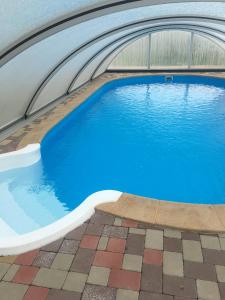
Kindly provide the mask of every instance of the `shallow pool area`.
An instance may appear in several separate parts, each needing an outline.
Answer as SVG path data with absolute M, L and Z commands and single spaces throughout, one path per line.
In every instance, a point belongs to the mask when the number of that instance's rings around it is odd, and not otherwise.
M 0 218 L 8 227 L 8 233 L 4 228 L 5 235 L 22 234 L 42 228 L 66 216 L 76 208 L 90 195 L 101 190 L 115 190 L 157 199 L 180 202 L 210 204 L 225 204 L 225 196 L 225 80 L 208 77 L 176 75 L 169 79 L 164 76 L 149 76 L 126 78 L 111 81 L 98 90 L 75 110 L 49 131 L 42 141 L 41 146 L 41 160 L 31 166 L 0 172 L 0 192 L 2 196 L 0 200 L 1 211 Z

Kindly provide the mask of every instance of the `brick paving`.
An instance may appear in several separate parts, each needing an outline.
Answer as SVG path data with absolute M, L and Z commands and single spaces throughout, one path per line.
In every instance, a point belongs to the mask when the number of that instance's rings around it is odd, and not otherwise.
M 96 210 L 92 218 L 71 232 L 61 239 L 34 251 L 16 256 L 0 257 L 0 300 L 55 300 L 59 299 L 68 300 L 146 300 L 225 300 L 225 262 L 224 235 L 216 234 L 207 235 L 194 232 L 184 232 L 150 225 L 119 218 Z

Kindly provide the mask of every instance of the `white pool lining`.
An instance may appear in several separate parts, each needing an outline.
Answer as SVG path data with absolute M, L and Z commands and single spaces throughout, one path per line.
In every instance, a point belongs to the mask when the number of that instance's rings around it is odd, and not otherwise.
M 78 227 L 93 215 L 95 211 L 95 206 L 96 206 L 102 203 L 115 202 L 119 199 L 122 194 L 121 192 L 112 190 L 104 190 L 92 194 L 88 197 L 76 208 L 70 213 L 49 225 L 26 234 L 19 235 L 15 234 L 7 236 L 8 225 L 1 230 L 6 231 L 0 238 L 0 255 L 4 256 L 7 255 L 16 255 L 39 248 L 65 236 L 69 232 Z M 0 171 L 4 171 L 21 167 L 25 167 L 35 163 L 40 159 L 40 144 L 32 144 L 20 150 L 0 155 Z M 3 220 L 0 225 L 4 225 Z

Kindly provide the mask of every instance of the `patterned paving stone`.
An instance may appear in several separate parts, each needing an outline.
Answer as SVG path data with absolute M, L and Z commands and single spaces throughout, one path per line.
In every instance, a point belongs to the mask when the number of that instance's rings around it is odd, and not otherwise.
M 184 261 L 184 275 L 185 277 L 199 279 L 211 281 L 217 281 L 216 271 L 215 270 L 215 266 L 210 264 L 206 264 L 195 262 L 188 261 Z
M 50 288 L 61 289 L 66 278 L 67 274 L 67 272 L 66 271 L 58 270 L 53 269 L 41 268 L 38 272 L 34 280 L 33 281 L 33 285 Z
M 10 264 L 6 263 L 0 263 L 0 281 L 7 272 L 10 267 Z
M 41 250 L 45 251 L 54 252 L 58 252 L 61 245 L 63 241 L 63 239 L 60 239 L 47 245 L 41 248 Z
M 131 254 L 142 255 L 143 255 L 144 251 L 145 240 L 145 236 L 144 236 L 137 234 L 128 234 L 128 237 L 126 242 L 126 246 L 125 253 Z
M 58 253 L 55 258 L 51 266 L 52 269 L 65 270 L 69 270 L 71 265 L 74 258 L 74 256 L 70 254 Z
M 125 239 L 127 238 L 128 228 L 124 227 L 114 226 L 105 225 L 103 230 L 103 234 L 102 235 L 110 237 L 121 238 Z
M 214 236 L 200 235 L 201 243 L 202 244 L 202 248 L 206 248 L 210 249 L 219 250 L 221 249 L 219 239 L 218 237 Z
M 116 289 L 108 287 L 99 286 L 95 285 L 86 285 L 83 293 L 82 300 L 94 300 L 92 299 L 99 300 L 115 300 L 116 298 Z
M 12 283 L 2 281 L 1 283 L 0 281 L 0 294 L 1 300 L 22 300 L 28 288 L 28 286 L 27 285 Z
M 203 262 L 203 258 L 202 254 L 201 245 L 199 241 L 183 240 L 183 252 L 184 260 L 199 262 Z
M 8 270 L 7 272 L 2 279 L 5 281 L 12 281 L 13 278 L 17 272 L 20 266 L 18 265 L 12 264 Z
M 81 298 L 81 294 L 76 292 L 69 291 L 63 290 L 51 289 L 49 292 L 48 297 L 47 295 L 47 300 L 80 300 Z
M 217 275 L 218 282 L 225 282 L 225 266 L 221 266 L 217 265 L 215 266 Z
M 163 251 L 151 249 L 145 249 L 144 252 L 144 257 L 143 262 L 146 264 L 150 264 L 157 265 L 161 266 L 163 261 Z
M 135 255 L 129 254 L 125 254 L 123 259 L 123 263 L 122 268 L 126 270 L 141 272 L 142 264 L 142 256 Z
M 128 289 L 136 291 L 139 291 L 140 289 L 141 273 L 132 271 L 122 270 L 112 269 L 110 273 L 108 285 L 111 287 L 116 288 L 124 289 Z
M 97 251 L 94 260 L 93 265 L 102 267 L 111 268 L 116 268 L 118 269 L 122 267 L 123 258 L 123 254 L 119 253 L 108 252 L 104 251 Z
M 76 254 L 73 262 L 70 269 L 72 271 L 84 273 L 89 273 L 92 263 L 94 259 L 95 254 L 95 250 L 89 249 L 83 249 L 79 248 Z
M 160 294 L 152 293 L 141 291 L 140 293 L 139 300 L 173 300 L 173 296 Z M 182 300 L 187 300 L 183 298 L 182 298 Z
M 162 266 L 150 265 L 143 264 L 142 271 L 141 286 L 141 290 L 156 293 L 162 293 Z
M 124 253 L 126 244 L 126 240 L 122 239 L 114 238 L 109 238 L 107 247 L 107 251 L 113 252 Z
M 33 265 L 39 267 L 44 267 L 49 268 L 51 266 L 54 259 L 56 255 L 56 253 L 54 252 L 40 251 L 36 257 L 33 262 Z
M 29 284 L 31 284 L 39 269 L 35 267 L 27 266 L 21 266 L 15 275 L 12 281 L 16 283 Z
M 96 249 L 98 244 L 100 236 L 99 238 L 99 236 L 89 235 L 84 235 L 80 243 L 80 248 L 95 249 Z
M 31 286 L 30 286 L 27 291 L 23 299 L 24 300 L 44 300 L 46 299 L 48 295 L 49 289 L 41 287 Z
M 139 293 L 134 291 L 122 289 L 118 289 L 117 292 L 116 296 L 116 300 L 138 300 L 139 294 Z
M 197 279 L 197 288 L 198 296 L 200 299 L 209 300 L 219 300 L 221 299 L 220 296 L 218 285 L 217 283 L 209 281 L 205 281 Z
M 100 285 L 105 286 L 107 286 L 110 272 L 110 269 L 108 268 L 92 266 L 89 274 L 87 282 L 90 284 Z
M 174 276 L 164 276 L 163 281 L 163 291 L 165 294 L 183 297 L 196 298 L 197 298 L 197 294 L 196 283 L 194 279 L 185 278 Z
M 87 226 L 87 224 L 85 223 L 83 224 L 66 235 L 67 240 L 68 239 L 72 239 L 80 241 L 82 238 L 86 230 Z
M 164 251 L 163 258 L 163 273 L 166 275 L 170 275 L 182 277 L 184 276 L 183 267 L 183 260 L 182 255 L 181 253 Z
M 73 291 L 77 292 L 82 293 L 86 282 L 88 277 L 87 274 L 73 272 L 69 272 L 66 278 L 64 285 L 63 284 L 63 289 L 71 291 Z
M 79 241 L 73 240 L 65 239 L 61 245 L 60 250 L 59 248 L 59 252 L 70 254 L 75 254 L 77 252 L 79 245 Z
M 101 236 L 99 241 L 97 249 L 100 250 L 106 250 L 109 238 L 104 236 Z
M 167 228 L 165 229 L 164 230 L 164 237 L 173 238 L 181 239 L 181 231 L 171 229 Z
M 163 231 L 159 230 L 157 230 L 147 229 L 146 234 L 145 244 L 145 248 L 149 248 L 159 250 L 163 250 Z
M 164 240 L 164 250 L 172 252 L 182 252 L 182 243 L 181 239 L 173 238 L 169 238 L 165 237 Z

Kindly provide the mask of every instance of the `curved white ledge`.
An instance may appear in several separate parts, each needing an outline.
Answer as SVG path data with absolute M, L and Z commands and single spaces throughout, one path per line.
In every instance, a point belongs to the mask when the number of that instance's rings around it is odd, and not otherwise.
M 71 231 L 80 225 L 84 222 L 94 214 L 94 209 L 98 204 L 110 202 L 116 202 L 120 197 L 122 193 L 118 191 L 110 190 L 104 190 L 92 194 L 83 201 L 79 206 L 66 216 L 51 224 L 42 228 L 26 234 L 13 236 L 6 238 L 0 239 L 0 255 L 15 255 L 39 248 L 60 238 L 64 236 Z
M 31 144 L 19 150 L 14 151 L 6 153 L 0 154 L 0 172 L 4 171 L 8 171 L 8 170 L 17 168 L 26 167 L 35 163 L 39 161 L 41 157 L 40 148 L 40 144 L 36 143 L 38 144 Z

